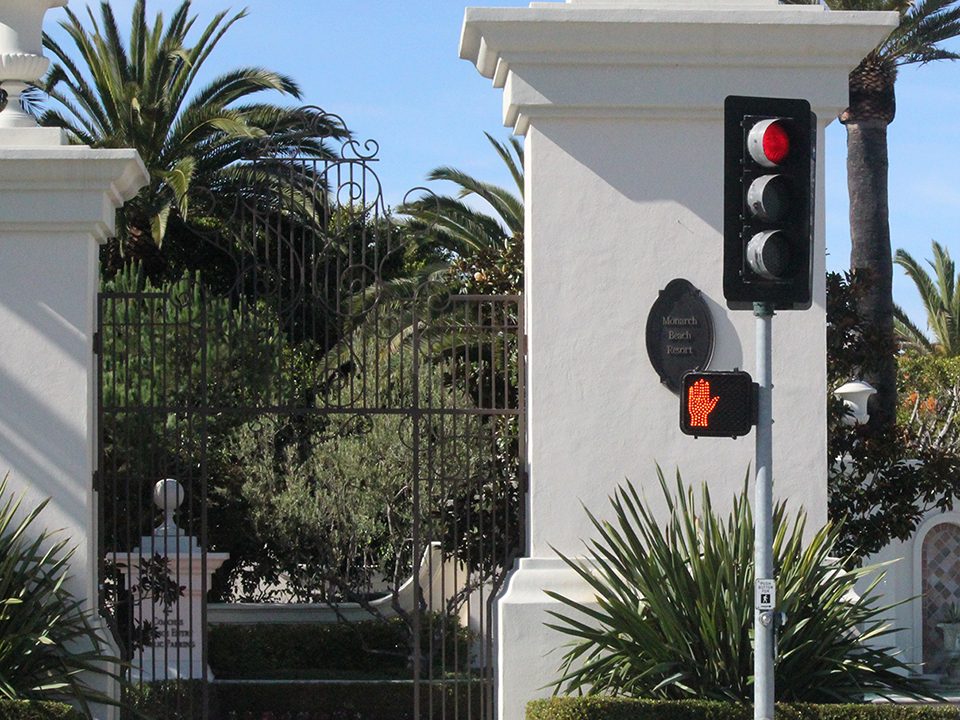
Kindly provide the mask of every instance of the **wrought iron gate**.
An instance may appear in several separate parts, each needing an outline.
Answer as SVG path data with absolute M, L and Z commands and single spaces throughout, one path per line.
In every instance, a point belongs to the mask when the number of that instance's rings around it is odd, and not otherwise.
M 352 676 L 344 654 L 340 668 L 297 668 L 300 677 L 281 692 L 287 698 L 303 692 L 314 706 L 327 702 L 323 716 L 342 718 L 493 719 L 493 600 L 523 539 L 524 470 L 522 304 L 518 296 L 457 295 L 455 275 L 410 259 L 430 239 L 389 218 L 374 171 L 376 146 L 346 140 L 336 157 L 255 157 L 243 166 L 261 185 L 226 213 L 217 192 L 194 216 L 220 217 L 218 233 L 193 236 L 194 266 L 173 280 L 150 279 L 141 269 L 126 269 L 105 283 L 99 298 L 99 470 L 94 480 L 100 501 L 101 606 L 131 667 L 127 703 L 173 718 L 245 717 L 243 713 L 284 712 L 255 681 L 229 662 L 237 646 L 219 650 L 208 634 L 208 597 L 221 602 L 264 600 L 309 603 L 359 646 L 365 670 Z

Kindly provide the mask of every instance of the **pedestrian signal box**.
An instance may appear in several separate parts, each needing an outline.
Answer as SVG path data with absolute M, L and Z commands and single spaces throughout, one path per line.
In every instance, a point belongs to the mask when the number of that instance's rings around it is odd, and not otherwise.
M 680 429 L 686 435 L 712 437 L 729 437 L 734 438 L 746 435 L 756 423 L 757 387 L 748 373 L 740 371 L 726 372 L 692 372 L 685 374 L 681 382 Z

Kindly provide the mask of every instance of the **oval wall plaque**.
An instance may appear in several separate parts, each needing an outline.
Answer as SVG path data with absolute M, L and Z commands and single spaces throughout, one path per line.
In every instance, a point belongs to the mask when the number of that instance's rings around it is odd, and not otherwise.
M 710 361 L 714 347 L 714 328 L 711 314 L 699 290 L 687 280 L 678 278 L 671 281 L 661 292 L 652 307 L 646 323 L 646 341 L 648 356 L 662 383 L 675 392 L 679 391 L 681 379 L 686 372 L 705 369 Z

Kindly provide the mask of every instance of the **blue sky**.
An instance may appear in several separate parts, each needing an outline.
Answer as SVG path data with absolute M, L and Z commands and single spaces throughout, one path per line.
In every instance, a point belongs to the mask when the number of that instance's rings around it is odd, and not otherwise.
M 509 185 L 511 181 L 483 135 L 484 131 L 505 139 L 509 132 L 501 125 L 501 94 L 467 62 L 458 59 L 457 50 L 464 9 L 467 5 L 525 7 L 527 0 L 335 0 L 194 0 L 193 7 L 205 23 L 217 10 L 248 7 L 250 15 L 233 28 L 208 62 L 212 73 L 241 65 L 261 65 L 293 76 L 303 89 L 303 101 L 342 116 L 359 139 L 373 138 L 380 144 L 380 177 L 388 203 L 397 204 L 406 191 L 424 183 L 425 177 L 434 166 L 451 165 L 498 184 Z M 903 247 L 917 258 L 929 258 L 931 239 L 945 244 L 960 261 L 960 63 L 941 63 L 903 69 L 897 84 L 898 114 L 889 131 L 891 232 L 893 248 Z M 844 130 L 836 121 L 829 129 L 825 151 L 828 268 L 843 271 L 849 263 Z M 910 282 L 895 268 L 894 297 L 922 327 L 926 319 Z M 148 0 L 148 11 L 169 13 L 180 3 L 175 0 Z M 121 23 L 127 20 L 133 0 L 112 0 Z M 58 8 L 48 12 L 45 29 L 52 30 L 64 12 Z M 84 11 L 85 1 L 69 0 L 74 12 Z M 960 53 L 960 40 L 948 46 Z

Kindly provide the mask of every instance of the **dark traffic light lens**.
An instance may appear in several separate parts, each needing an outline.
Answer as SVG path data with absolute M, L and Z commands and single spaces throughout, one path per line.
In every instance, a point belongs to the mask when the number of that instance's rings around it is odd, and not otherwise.
M 748 206 L 754 216 L 768 222 L 778 222 L 787 215 L 789 208 L 789 189 L 787 180 L 781 175 L 764 175 L 753 181 L 748 189 L 747 202 Z
M 783 278 L 789 266 L 789 250 L 787 240 L 784 234 L 779 231 L 768 231 L 755 234 L 749 242 L 747 249 L 747 262 L 751 269 L 758 275 L 769 280 L 777 280 Z

